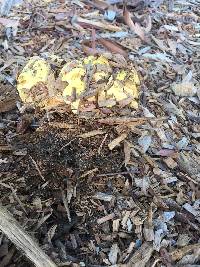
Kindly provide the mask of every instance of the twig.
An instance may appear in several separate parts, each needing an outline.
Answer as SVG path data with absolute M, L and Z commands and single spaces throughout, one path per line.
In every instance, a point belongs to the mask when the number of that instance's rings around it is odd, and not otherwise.
M 66 210 L 69 222 L 71 222 L 71 217 L 69 208 L 66 196 L 63 190 L 61 190 L 62 198 L 64 206 Z
M 10 187 L 15 199 L 16 199 L 21 208 L 25 213 L 27 215 L 26 209 L 25 209 L 24 205 L 19 198 L 16 193 L 16 190 L 11 186 L 13 185 L 9 184 Z
M 109 133 L 105 134 L 105 136 L 102 141 L 98 149 L 98 154 L 100 154 L 103 146 L 107 138 L 108 134 Z
M 31 159 L 35 167 L 38 172 L 40 177 L 41 177 L 44 182 L 45 180 L 45 179 L 40 170 L 35 160 L 29 155 L 29 156 Z
M 63 149 L 69 145 L 78 138 L 76 136 L 75 138 L 71 140 L 60 148 L 59 152 L 63 150 Z
M 132 174 L 130 173 L 134 174 L 139 172 L 136 171 L 126 171 L 122 172 L 118 172 L 110 173 L 98 174 L 95 176 L 99 177 L 112 176 L 117 175 L 121 175 Z
M 37 244 L 24 230 L 19 224 L 6 209 L 1 206 L 0 207 L 0 229 L 14 244 L 17 248 L 21 250 L 24 255 L 37 267 L 56 267 L 56 266 L 52 260 L 47 256 Z
M 168 117 L 157 117 L 159 118 L 151 117 L 152 118 L 148 117 L 137 117 L 139 118 L 135 117 L 109 117 L 111 118 L 99 119 L 98 122 L 100 123 L 113 125 L 120 124 L 135 122 L 139 122 L 152 121 L 162 121 L 168 119 Z

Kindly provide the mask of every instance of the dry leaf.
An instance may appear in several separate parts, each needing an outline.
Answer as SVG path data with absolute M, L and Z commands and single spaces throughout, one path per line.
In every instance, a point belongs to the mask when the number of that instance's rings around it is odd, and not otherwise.
M 145 32 L 143 29 L 137 22 L 135 23 L 132 21 L 130 12 L 127 9 L 127 7 L 124 7 L 123 15 L 124 17 L 125 22 L 133 32 L 139 36 L 143 41 L 146 41 Z
M 87 25 L 91 27 L 93 27 L 99 29 L 103 29 L 111 31 L 119 31 L 123 30 L 119 27 L 106 22 L 95 21 L 81 18 L 82 17 L 75 17 L 73 18 L 72 18 L 74 23 L 77 23 L 83 25 L 81 26 L 85 25 L 85 26 Z
M 115 139 L 110 143 L 108 145 L 109 149 L 111 150 L 115 148 L 117 146 L 124 140 L 126 139 L 127 135 L 127 133 L 124 133 L 122 134 Z
M 108 49 L 110 51 L 114 53 L 117 53 L 123 55 L 125 57 L 127 57 L 128 54 L 127 53 L 123 48 L 116 43 L 115 42 L 104 39 L 99 39 L 98 42 Z

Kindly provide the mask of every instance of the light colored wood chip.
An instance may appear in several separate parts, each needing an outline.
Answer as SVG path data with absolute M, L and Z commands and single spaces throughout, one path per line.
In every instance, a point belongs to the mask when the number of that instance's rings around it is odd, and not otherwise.
M 124 140 L 126 139 L 127 135 L 127 133 L 124 133 L 122 134 L 116 138 L 110 143 L 108 145 L 109 149 L 112 150 L 117 146 Z
M 177 163 L 176 161 L 171 158 L 167 158 L 163 159 L 163 160 L 170 169 L 172 169 L 176 168 L 178 164 Z
M 111 220 L 116 216 L 114 215 L 116 214 L 113 213 L 109 214 L 103 217 L 98 219 L 97 222 L 99 224 L 101 224 L 107 221 Z
M 85 133 L 79 135 L 79 137 L 83 138 L 87 138 L 92 137 L 97 135 L 101 135 L 105 133 L 105 131 L 99 130 L 95 130 Z

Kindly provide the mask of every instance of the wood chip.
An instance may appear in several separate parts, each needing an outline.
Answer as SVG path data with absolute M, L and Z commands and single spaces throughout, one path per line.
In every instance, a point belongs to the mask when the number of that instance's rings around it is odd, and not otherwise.
M 194 244 L 186 246 L 182 248 L 176 249 L 170 253 L 171 256 L 173 261 L 175 261 L 179 260 L 185 255 L 191 252 L 192 250 L 200 248 L 200 244 L 198 243 L 196 244 Z
M 167 117 L 160 117 L 156 118 L 150 117 L 149 118 L 145 117 L 137 117 L 139 118 L 133 117 L 110 117 L 112 118 L 100 119 L 98 120 L 99 122 L 100 123 L 112 125 L 121 124 L 130 124 L 132 122 L 137 122 L 137 125 L 141 124 L 147 121 L 162 121 L 167 119 Z
M 79 137 L 84 138 L 88 138 L 93 137 L 97 135 L 100 135 L 105 134 L 105 131 L 99 130 L 95 130 L 85 133 L 79 135 Z
M 163 160 L 170 169 L 172 169 L 176 168 L 178 164 L 177 165 L 176 161 L 171 158 L 167 158 L 163 159 Z
M 143 243 L 143 245 L 136 251 L 128 262 L 127 265 L 127 267 L 133 267 L 131 266 L 138 267 L 145 267 L 147 263 L 148 263 L 151 256 L 153 252 L 153 248 L 151 244 L 146 242 L 147 243 Z
M 98 219 L 97 222 L 99 224 L 103 224 L 103 223 L 108 221 L 114 219 L 115 215 L 116 214 L 112 213 L 110 214 Z
M 22 253 L 37 267 L 56 267 L 56 263 L 55 265 L 51 260 L 42 250 L 36 243 L 24 230 L 12 216 L 12 215 L 7 212 L 3 207 L 0 207 L 0 228 L 3 233 L 15 244 L 17 248 L 19 248 Z
M 127 135 L 127 133 L 124 133 L 122 134 L 115 139 L 110 143 L 108 145 L 109 149 L 112 150 L 117 146 L 124 140 L 126 139 Z

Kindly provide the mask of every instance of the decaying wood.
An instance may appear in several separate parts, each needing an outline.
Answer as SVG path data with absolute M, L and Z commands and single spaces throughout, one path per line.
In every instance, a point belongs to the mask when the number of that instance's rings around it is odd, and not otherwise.
M 19 99 L 17 92 L 15 88 L 9 85 L 5 85 L 1 83 L 0 84 L 0 113 L 2 112 L 6 112 L 11 110 L 15 108 L 16 106 L 16 101 L 20 100 Z
M 133 267 L 131 266 L 138 267 L 145 267 L 149 260 L 152 255 L 153 251 L 153 248 L 151 244 L 146 242 L 134 253 L 126 264 L 118 264 L 114 266 L 119 267 Z
M 38 245 L 22 228 L 18 223 L 6 209 L 1 206 L 0 207 L 0 229 L 14 244 L 17 248 L 21 250 L 24 255 L 37 267 L 56 267 L 56 266 L 51 260 L 42 250 Z
M 121 124 L 126 124 L 134 122 L 138 122 L 136 123 L 141 124 L 144 122 L 149 121 L 162 121 L 167 119 L 167 117 L 157 117 L 159 118 L 151 117 L 138 117 L 140 118 L 134 117 L 108 117 L 110 118 L 100 119 L 98 121 L 99 123 L 112 125 Z
M 133 266 L 138 267 L 145 267 L 147 262 L 148 262 L 153 252 L 153 248 L 151 244 L 146 242 L 147 243 L 143 243 L 143 244 L 132 256 L 129 261 L 127 265 L 129 267 Z

